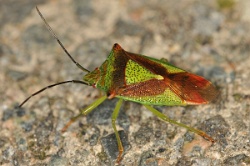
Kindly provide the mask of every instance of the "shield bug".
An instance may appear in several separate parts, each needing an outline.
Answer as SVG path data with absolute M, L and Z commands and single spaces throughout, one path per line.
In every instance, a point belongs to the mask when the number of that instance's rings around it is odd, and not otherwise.
M 114 44 L 112 49 L 108 57 L 101 66 L 92 71 L 88 70 L 75 61 L 55 34 L 37 7 L 36 8 L 38 13 L 49 31 L 57 41 L 67 55 L 77 67 L 87 73 L 83 78 L 83 81 L 77 80 L 73 80 L 56 83 L 48 86 L 34 93 L 22 102 L 18 107 L 21 107 L 32 97 L 49 88 L 59 85 L 69 83 L 77 83 L 92 86 L 105 92 L 107 94 L 101 97 L 85 108 L 81 110 L 81 113 L 71 119 L 64 127 L 61 131 L 66 131 L 70 124 L 80 117 L 88 114 L 105 100 L 108 99 L 119 98 L 112 114 L 112 125 L 117 141 L 119 153 L 116 162 L 118 163 L 121 161 L 123 153 L 123 146 L 115 124 L 121 106 L 124 99 L 125 100 L 140 103 L 142 104 L 155 115 L 162 120 L 185 128 L 199 135 L 212 142 L 216 141 L 203 131 L 188 126 L 171 119 L 159 111 L 152 107 L 152 105 L 179 106 L 205 104 L 213 100 L 217 96 L 218 92 L 212 83 L 200 76 L 188 72 L 171 64 L 165 60 L 160 60 L 150 57 L 125 51 L 119 44 Z

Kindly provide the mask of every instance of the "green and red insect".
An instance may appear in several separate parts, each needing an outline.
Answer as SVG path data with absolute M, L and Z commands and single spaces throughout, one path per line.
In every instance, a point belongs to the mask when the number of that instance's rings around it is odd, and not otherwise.
M 69 126 L 73 122 L 79 117 L 88 114 L 105 100 L 108 99 L 119 98 L 112 115 L 112 126 L 116 136 L 119 152 L 117 158 L 117 162 L 121 162 L 123 151 L 123 147 L 115 123 L 123 100 L 131 101 L 143 104 L 144 106 L 159 118 L 167 122 L 181 126 L 207 139 L 212 142 L 216 141 L 204 132 L 170 119 L 165 115 L 156 110 L 152 105 L 180 106 L 205 104 L 211 101 L 216 97 L 218 93 L 215 87 L 207 80 L 200 76 L 188 72 L 172 65 L 165 60 L 160 60 L 142 55 L 125 51 L 119 44 L 114 44 L 114 45 L 108 57 L 100 67 L 91 72 L 83 67 L 72 58 L 46 21 L 38 9 L 36 8 L 48 29 L 69 57 L 79 68 L 88 73 L 83 77 L 83 81 L 75 80 L 60 82 L 46 87 L 33 94 L 20 104 L 20 108 L 25 103 L 33 96 L 47 89 L 57 85 L 68 83 L 78 83 L 93 86 L 105 92 L 107 94 L 101 97 L 81 111 L 81 113 L 71 119 L 61 131 L 65 131 Z

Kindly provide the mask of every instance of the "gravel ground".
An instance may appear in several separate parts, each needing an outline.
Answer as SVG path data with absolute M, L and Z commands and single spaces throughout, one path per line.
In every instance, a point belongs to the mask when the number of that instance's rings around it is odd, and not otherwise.
M 35 9 L 36 4 L 67 49 L 78 62 L 91 71 L 101 65 L 108 55 L 114 43 L 119 43 L 125 50 L 146 55 L 157 58 L 165 58 L 175 65 L 204 77 L 212 81 L 220 91 L 220 95 L 216 101 L 207 105 L 180 107 L 167 107 L 161 106 L 155 107 L 170 117 L 188 125 L 201 129 L 218 141 L 213 144 L 180 127 L 163 122 L 154 116 L 141 105 L 129 102 L 124 103 L 117 122 L 125 149 L 125 153 L 121 165 L 155 166 L 160 165 L 250 165 L 250 32 L 250 0 L 213 0 L 209 1 L 195 0 L 170 0 L 166 1 L 158 0 L 139 0 L 135 1 L 115 0 L 107 1 L 95 0 L 91 1 L 85 0 L 36 0 L 32 1 L 18 0 L 0 1 L 0 92 L 0 165 L 113 165 L 117 154 L 117 147 L 114 134 L 111 126 L 111 115 L 117 100 L 107 100 L 91 114 L 78 120 L 64 133 L 60 131 L 70 118 L 76 115 L 80 109 L 88 105 L 101 95 L 100 91 L 83 85 L 75 84 L 62 85 L 51 89 L 34 97 L 20 109 L 15 108 L 29 95 L 47 85 L 65 80 L 80 79 L 85 74 L 74 65 L 46 29 Z

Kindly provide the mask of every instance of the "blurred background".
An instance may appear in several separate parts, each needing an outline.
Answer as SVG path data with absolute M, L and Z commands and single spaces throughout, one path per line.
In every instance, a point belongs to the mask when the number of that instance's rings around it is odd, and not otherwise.
M 170 0 L 166 1 L 158 0 L 139 0 L 135 1 L 115 0 L 108 1 L 94 0 L 90 1 L 86 0 L 35 0 L 31 1 L 23 0 L 0 1 L 0 150 L 0 165 L 113 165 L 117 154 L 117 148 L 111 125 L 111 115 L 115 105 L 115 100 L 105 102 L 87 117 L 81 118 L 76 122 L 64 133 L 59 132 L 70 118 L 77 114 L 79 110 L 91 103 L 101 95 L 100 91 L 83 85 L 73 84 L 64 85 L 50 89 L 34 97 L 20 109 L 16 108 L 23 100 L 36 91 L 50 84 L 66 80 L 76 79 L 81 80 L 85 73 L 78 69 L 66 55 L 45 27 L 35 8 L 37 6 L 66 48 L 80 65 L 92 70 L 100 66 L 107 57 L 114 43 L 118 43 L 127 51 L 142 54 L 156 58 L 165 58 L 173 64 L 188 71 L 198 74 L 213 82 L 221 93 L 216 101 L 208 105 L 181 107 L 155 107 L 159 110 L 173 119 L 204 131 L 217 140 L 214 145 L 200 137 L 177 126 L 162 122 L 154 116 L 141 105 L 129 102 L 124 103 L 117 122 L 125 149 L 122 165 L 250 165 L 250 80 L 250 44 L 250 0 L 213 0 L 209 1 L 195 0 Z

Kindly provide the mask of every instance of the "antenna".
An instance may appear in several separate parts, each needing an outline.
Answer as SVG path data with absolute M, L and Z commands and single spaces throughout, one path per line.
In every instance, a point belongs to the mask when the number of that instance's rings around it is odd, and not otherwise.
M 62 48 L 64 51 L 73 62 L 77 67 L 86 72 L 89 73 L 90 71 L 85 68 L 79 64 L 79 63 L 75 61 L 68 51 L 66 49 L 62 43 L 56 35 L 55 33 L 45 19 L 39 10 L 37 6 L 36 5 L 36 9 L 41 18 L 46 26 L 47 29 L 56 40 Z
M 41 89 L 31 95 L 22 102 L 18 107 L 22 107 L 26 102 L 34 96 L 48 89 L 58 85 L 69 83 L 77 83 L 82 84 L 89 85 L 89 84 L 83 81 L 77 80 L 69 80 L 71 81 L 66 81 L 60 82 L 53 84 L 52 84 Z
M 56 35 L 43 16 L 39 10 L 37 6 L 36 5 L 36 9 L 41 18 L 46 26 L 47 29 L 56 40 L 67 55 L 73 62 L 77 67 L 86 72 L 89 73 L 90 71 L 85 68 L 75 61 L 68 51 L 66 49 L 62 43 Z M 77 83 L 86 85 L 90 85 L 88 83 L 83 81 L 77 80 L 68 80 L 70 81 L 57 82 L 59 83 L 52 84 L 45 87 L 39 90 L 31 95 L 22 102 L 18 107 L 22 107 L 25 103 L 33 97 L 42 92 L 48 89 L 56 86 L 59 85 L 70 83 Z

